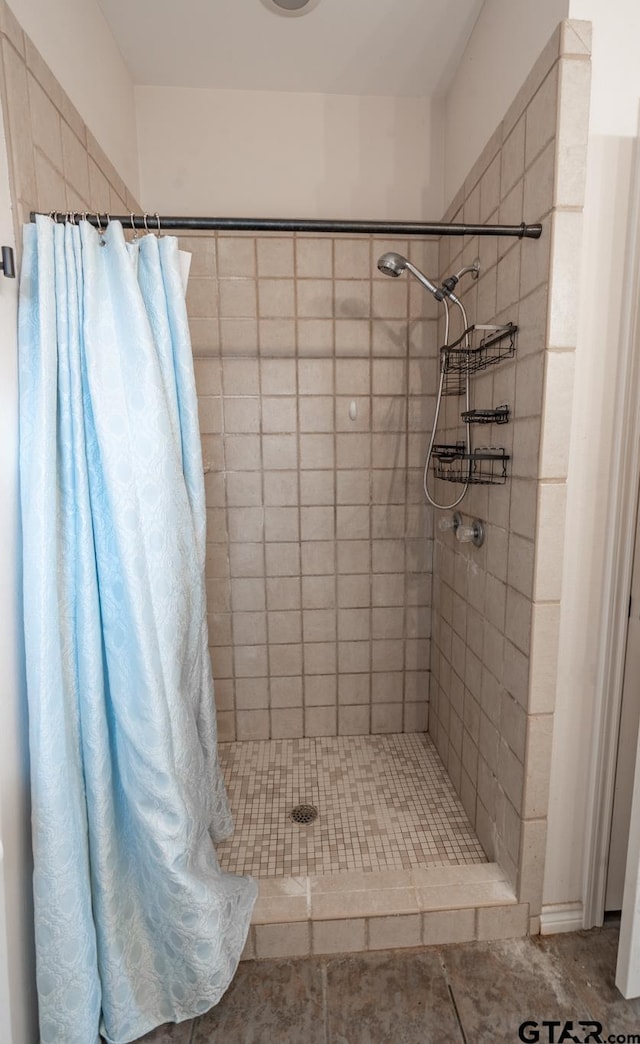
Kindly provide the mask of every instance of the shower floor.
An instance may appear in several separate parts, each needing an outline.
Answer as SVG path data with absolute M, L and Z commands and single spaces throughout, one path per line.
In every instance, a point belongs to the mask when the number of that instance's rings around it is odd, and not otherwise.
M 236 823 L 235 836 L 216 847 L 224 870 L 261 877 L 298 877 L 368 871 L 401 870 L 487 862 L 486 858 L 435 749 L 427 734 L 410 734 L 253 741 L 220 744 L 220 759 Z M 313 824 L 303 825 L 290 821 L 291 808 L 302 803 L 316 806 L 320 815 Z

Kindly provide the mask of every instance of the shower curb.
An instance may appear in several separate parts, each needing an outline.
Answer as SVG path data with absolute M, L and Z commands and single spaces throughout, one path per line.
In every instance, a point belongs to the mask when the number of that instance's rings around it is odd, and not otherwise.
M 363 952 L 370 950 L 406 948 L 479 940 L 484 941 L 522 937 L 530 933 L 529 905 L 518 901 L 508 880 L 496 863 L 393 871 L 258 879 L 259 894 L 242 960 Z

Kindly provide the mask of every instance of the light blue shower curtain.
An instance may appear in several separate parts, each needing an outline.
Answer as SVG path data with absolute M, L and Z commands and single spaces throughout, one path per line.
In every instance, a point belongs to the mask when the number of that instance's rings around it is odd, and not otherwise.
M 221 872 L 212 842 L 231 833 L 232 821 L 217 760 L 213 690 L 207 645 L 204 581 L 205 507 L 195 388 L 177 239 L 151 236 L 127 246 L 121 225 L 112 221 L 103 238 L 85 221 L 75 228 L 41 217 L 25 230 L 19 318 L 21 499 L 24 555 L 24 608 L 32 777 L 35 921 L 42 1044 L 95 1044 L 100 1030 L 109 1042 L 130 1042 L 162 1022 L 188 1019 L 214 1006 L 230 983 L 245 941 L 256 892 L 254 881 Z

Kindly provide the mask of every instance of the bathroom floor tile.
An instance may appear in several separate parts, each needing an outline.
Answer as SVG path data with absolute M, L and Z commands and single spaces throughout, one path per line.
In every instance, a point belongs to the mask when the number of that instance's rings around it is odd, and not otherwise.
M 405 956 L 391 952 L 330 960 L 327 965 L 327 1044 L 432 1044 L 455 1044 L 463 1040 L 437 951 L 425 951 Z
M 518 1029 L 524 1021 L 567 1021 L 596 1020 L 603 1024 L 603 1039 L 616 1034 L 640 1032 L 640 1001 L 625 1001 L 613 985 L 618 933 L 615 926 L 558 936 L 431 947 L 412 950 L 242 962 L 231 986 L 215 1009 L 190 1023 L 161 1027 L 137 1044 L 387 1044 L 497 1044 L 519 1040 Z M 541 1040 L 549 1037 L 540 1026 Z
M 261 877 L 296 876 L 396 870 L 486 862 L 485 856 L 429 736 L 417 733 L 411 734 L 272 740 L 220 744 L 220 758 L 236 823 L 235 835 L 216 847 L 224 870 Z M 308 826 L 291 822 L 290 811 L 296 804 L 313 804 L 320 812 L 316 821 Z
M 518 1041 L 518 1027 L 527 1019 L 542 1020 L 547 1019 L 576 1020 L 589 1017 L 577 990 L 566 974 L 554 967 L 553 963 L 530 938 L 489 943 L 471 943 L 441 948 L 444 967 L 467 1042 Z
M 196 1021 L 191 1044 L 283 1044 L 325 1044 L 322 968 L 320 962 L 309 960 L 270 960 L 242 963 L 231 986 L 217 1007 Z
M 565 971 L 582 1000 L 584 1010 L 588 1010 L 591 1017 L 601 1022 L 607 1034 L 640 1033 L 640 999 L 625 1000 L 615 986 L 615 973 L 617 956 L 618 932 L 616 928 L 606 927 L 599 932 L 599 946 L 593 946 L 593 933 L 585 931 L 542 938 L 535 941 L 541 950 Z

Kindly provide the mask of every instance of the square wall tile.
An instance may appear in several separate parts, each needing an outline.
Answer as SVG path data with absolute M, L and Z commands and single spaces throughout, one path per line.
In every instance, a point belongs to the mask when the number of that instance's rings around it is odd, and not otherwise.
M 337 712 L 335 706 L 329 707 L 322 706 L 318 707 L 312 707 L 305 708 L 305 735 L 310 737 L 317 736 L 333 736 L 337 735 Z
M 402 705 L 397 703 L 392 703 L 388 704 L 382 703 L 372 706 L 371 711 L 371 728 L 373 734 L 390 733 L 398 733 L 402 731 L 403 727 L 403 712 Z
M 528 720 L 527 741 L 525 767 L 526 765 L 523 815 L 527 818 L 546 818 L 548 800 L 551 765 L 551 749 L 553 730 L 553 715 L 548 715 L 531 715 Z
M 568 464 L 574 383 L 574 355 L 573 351 L 559 352 L 551 352 L 547 353 L 540 459 L 540 479 L 565 479 L 568 471 Z
M 306 707 L 335 707 L 337 698 L 337 680 L 335 675 L 316 675 L 314 676 L 306 677 L 304 688 L 304 699 Z
M 555 215 L 551 258 L 550 287 L 549 344 L 556 348 L 573 347 L 577 344 L 578 322 L 578 296 L 575 285 L 575 259 L 580 256 L 583 222 L 582 211 L 557 211 Z
M 554 712 L 557 677 L 559 632 L 560 622 L 560 603 L 533 604 L 532 611 L 532 622 L 529 688 L 529 714 L 545 714 Z
M 422 920 L 420 914 L 412 914 L 408 915 L 398 915 L 390 917 L 373 917 L 369 919 L 369 950 L 403 948 L 420 946 L 422 941 Z
M 562 588 L 562 568 L 566 506 L 566 485 L 562 483 L 541 483 L 539 487 L 538 502 L 538 521 L 534 591 L 535 601 L 559 601 Z
M 297 371 L 295 359 L 265 359 L 260 362 L 260 377 L 262 394 L 269 396 L 283 395 L 288 396 L 295 396 L 297 388 Z
M 274 677 L 272 676 L 270 680 L 270 701 L 272 709 L 272 721 L 273 719 L 273 709 L 301 708 L 303 703 L 302 676 L 282 677 Z
M 298 278 L 331 278 L 333 274 L 333 240 L 325 238 L 305 238 L 297 235 L 295 242 L 296 270 Z
M 303 718 L 303 710 L 294 708 L 292 709 L 271 709 L 271 736 L 274 739 L 287 738 L 299 738 L 304 735 Z
M 336 920 L 316 921 L 312 925 L 313 954 L 326 954 L 354 952 L 360 952 L 366 949 L 365 940 L 365 919 L 348 919 Z
M 422 914 L 423 924 L 422 944 L 427 946 L 466 942 L 471 941 L 475 938 L 475 909 L 459 910 L 426 911 Z
M 583 60 L 560 62 L 558 140 L 558 150 L 555 193 L 556 206 L 583 206 L 586 178 L 586 156 L 589 121 L 591 62 Z
M 304 670 L 306 676 L 319 675 L 330 673 L 335 674 L 337 670 L 337 652 L 335 640 L 324 642 L 305 642 L 303 648 Z
M 371 275 L 370 245 L 368 238 L 360 237 L 356 239 L 336 239 L 334 245 L 335 277 L 339 279 L 368 279 Z
M 218 271 L 221 277 L 254 277 L 256 273 L 256 250 L 255 239 L 239 237 L 218 237 Z
M 529 912 L 528 904 L 518 904 L 520 905 L 485 907 L 477 910 L 477 938 L 481 941 L 524 937 L 528 932 Z
M 303 612 L 303 629 L 305 642 L 323 642 L 335 640 L 336 630 L 336 613 L 335 609 L 305 609 Z
M 259 277 L 293 277 L 294 271 L 294 240 L 290 237 L 261 237 L 256 240 L 257 250 L 257 268 Z
M 370 388 L 371 372 L 369 360 L 358 360 L 336 359 L 335 382 L 336 393 L 342 395 L 370 395 Z
M 546 850 L 547 826 L 546 819 L 526 821 L 522 825 L 520 864 L 518 882 L 518 899 L 529 904 L 530 916 L 535 916 L 540 912 L 542 904 L 544 869 Z
M 298 360 L 298 382 L 300 395 L 333 395 L 334 363 L 332 359 Z
M 270 735 L 270 729 L 269 714 L 268 710 L 255 710 L 251 711 L 238 711 L 236 716 L 237 718 L 237 736 L 238 740 L 251 740 L 268 739 Z
M 338 735 L 342 736 L 349 735 L 366 735 L 370 734 L 370 709 L 368 703 L 366 705 L 350 706 L 341 706 L 338 711 Z
M 255 925 L 255 950 L 257 959 L 280 957 L 296 957 L 309 955 L 311 951 L 310 938 L 310 922 L 304 921 L 291 923 Z
M 525 162 L 528 167 L 534 159 L 555 135 L 558 121 L 557 108 L 558 76 L 558 65 L 555 65 L 545 79 L 527 108 L 526 117 L 526 133 Z

